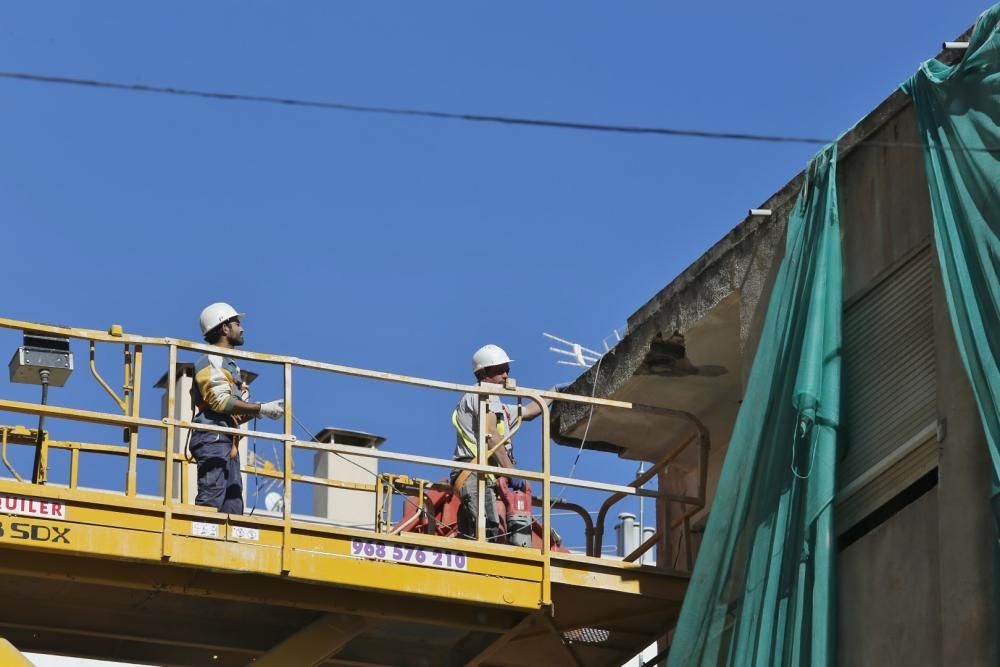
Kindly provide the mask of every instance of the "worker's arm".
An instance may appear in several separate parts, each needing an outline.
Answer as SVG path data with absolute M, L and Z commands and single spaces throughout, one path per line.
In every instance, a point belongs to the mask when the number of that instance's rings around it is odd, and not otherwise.
M 541 414 L 541 408 L 535 401 L 530 401 L 522 406 L 521 418 L 526 421 L 529 421 Z M 555 385 L 548 390 L 551 391 L 561 392 L 569 386 L 569 383 Z M 553 401 L 552 399 L 544 399 L 548 408 L 551 408 Z
M 253 416 L 260 413 L 261 404 L 251 403 L 234 395 L 228 372 L 222 368 L 222 359 L 217 355 L 207 355 L 204 362 L 196 372 L 194 380 L 202 398 L 213 412 L 236 416 L 247 415 Z
M 284 413 L 283 399 L 262 403 L 252 403 L 248 401 L 249 393 L 246 389 L 243 399 L 234 395 L 234 384 L 228 371 L 223 368 L 222 356 L 217 355 L 207 355 L 198 361 L 194 379 L 201 397 L 212 411 L 236 417 L 260 415 L 272 419 L 279 419 Z
M 532 420 L 541 414 L 541 408 L 537 402 L 530 401 L 522 405 L 521 418 L 526 421 L 530 421 Z M 551 407 L 552 403 L 552 399 L 544 399 L 547 407 Z
M 511 458 L 506 446 L 500 446 L 494 453 L 495 465 L 505 468 L 514 468 L 514 464 Z

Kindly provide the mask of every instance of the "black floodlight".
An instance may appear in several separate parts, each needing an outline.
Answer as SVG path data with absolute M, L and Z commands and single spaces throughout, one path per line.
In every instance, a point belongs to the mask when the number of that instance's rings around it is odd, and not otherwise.
M 46 384 L 57 387 L 63 387 L 73 370 L 73 359 L 68 338 L 57 335 L 25 332 L 22 346 L 18 348 L 9 364 L 10 382 L 39 385 Z

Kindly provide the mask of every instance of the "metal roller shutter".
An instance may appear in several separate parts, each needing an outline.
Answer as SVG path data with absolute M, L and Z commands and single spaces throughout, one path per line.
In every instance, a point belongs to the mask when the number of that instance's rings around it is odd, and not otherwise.
M 837 515 L 838 533 L 846 530 L 937 465 L 936 416 L 936 387 L 933 324 L 933 291 L 930 246 L 924 246 L 877 281 L 873 287 L 845 308 L 843 327 L 844 363 L 843 422 Z

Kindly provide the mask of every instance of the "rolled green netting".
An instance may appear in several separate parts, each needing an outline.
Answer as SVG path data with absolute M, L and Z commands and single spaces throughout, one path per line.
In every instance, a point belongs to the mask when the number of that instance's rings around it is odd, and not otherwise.
M 1000 355 L 1000 37 L 997 32 L 1000 21 L 1000 5 L 995 5 L 980 17 L 962 62 L 949 67 L 936 60 L 927 61 L 902 88 L 912 97 L 919 124 L 933 216 L 934 237 L 948 309 L 960 353 L 974 393 L 988 444 L 993 467 L 992 506 L 995 526 L 997 570 L 1000 574 L 1000 367 L 997 360 Z
M 832 144 L 819 153 L 807 168 L 803 186 L 787 226 L 785 255 L 778 272 L 746 391 L 735 425 L 698 557 L 669 653 L 668 666 L 681 667 L 696 665 L 830 665 L 834 664 L 834 559 L 833 506 L 840 393 L 842 294 L 842 266 L 836 182 L 837 145 Z

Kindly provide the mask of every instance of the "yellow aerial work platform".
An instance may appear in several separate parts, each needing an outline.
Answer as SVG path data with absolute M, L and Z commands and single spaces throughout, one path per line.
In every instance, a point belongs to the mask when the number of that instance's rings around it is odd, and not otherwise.
M 268 474 L 283 481 L 284 507 L 276 516 L 230 516 L 188 504 L 183 483 L 189 467 L 173 447 L 139 448 L 138 428 L 160 429 L 166 443 L 174 442 L 174 430 L 192 426 L 174 417 L 177 350 L 220 352 L 215 347 L 191 342 L 126 335 L 116 327 L 109 333 L 0 319 L 0 327 L 89 341 L 92 357 L 95 343 L 122 345 L 125 350 L 124 396 L 119 399 L 90 364 L 99 383 L 114 396 L 121 413 L 107 413 L 0 398 L 0 412 L 124 427 L 128 445 L 54 441 L 44 432 L 22 426 L 0 426 L 3 462 L 16 478 L 0 480 L 0 635 L 22 650 L 170 665 L 620 665 L 673 627 L 687 584 L 687 573 L 633 562 L 654 544 L 665 550 L 670 528 L 685 528 L 690 511 L 671 520 L 670 502 L 692 509 L 700 500 L 639 488 L 676 455 L 676 449 L 645 477 L 625 486 L 554 477 L 549 470 L 547 391 L 458 385 L 252 352 L 226 351 L 226 355 L 283 366 L 286 408 L 283 433 L 248 432 L 280 443 L 286 466 Z M 293 481 L 337 488 L 342 482 L 292 473 L 292 448 L 357 453 L 344 445 L 298 440 L 292 433 L 292 373 L 298 367 L 459 392 L 491 393 L 536 402 L 542 407 L 542 471 L 518 470 L 518 475 L 540 484 L 542 525 L 549 526 L 552 482 L 605 491 L 611 496 L 600 514 L 601 522 L 612 502 L 629 495 L 653 496 L 658 507 L 658 532 L 623 561 L 553 551 L 547 530 L 540 550 L 517 547 L 478 541 L 393 531 L 378 521 L 374 531 L 300 520 L 290 513 Z M 159 420 L 140 416 L 139 405 L 144 346 L 168 348 L 167 416 Z M 129 462 L 121 494 L 84 489 L 77 484 L 83 452 L 119 455 Z M 136 494 L 136 468 L 141 458 L 162 464 L 165 489 L 178 489 L 157 499 Z M 40 463 L 33 479 L 22 479 L 8 461 L 8 444 L 37 444 Z M 471 464 L 372 449 L 367 456 L 397 461 L 498 472 L 484 461 Z M 44 483 L 50 452 L 69 451 L 69 484 Z M 559 399 L 629 409 L 630 404 L 559 394 Z M 698 442 L 706 453 L 708 434 L 697 429 L 683 444 Z M 588 552 L 599 554 L 594 542 L 588 528 Z M 249 431 L 213 429 L 243 435 Z

